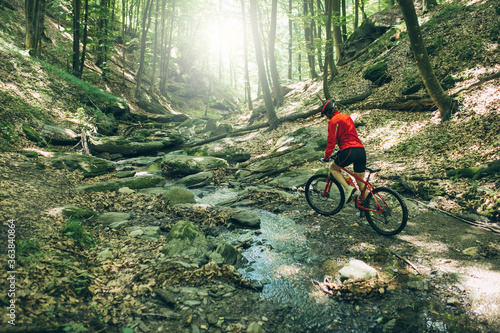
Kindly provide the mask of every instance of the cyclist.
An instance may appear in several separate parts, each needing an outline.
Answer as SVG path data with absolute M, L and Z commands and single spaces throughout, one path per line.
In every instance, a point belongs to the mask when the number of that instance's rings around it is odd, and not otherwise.
M 340 150 L 330 166 L 330 172 L 337 181 L 343 186 L 346 191 L 346 202 L 350 200 L 357 189 L 353 186 L 349 186 L 341 171 L 340 167 L 345 167 L 353 163 L 354 173 L 362 179 L 364 179 L 366 163 L 366 153 L 363 144 L 359 138 L 352 118 L 346 114 L 340 113 L 333 98 L 323 102 L 321 109 L 321 114 L 329 118 L 328 127 L 327 147 L 322 162 L 328 162 L 337 144 Z M 359 189 L 363 192 L 364 183 L 356 179 Z

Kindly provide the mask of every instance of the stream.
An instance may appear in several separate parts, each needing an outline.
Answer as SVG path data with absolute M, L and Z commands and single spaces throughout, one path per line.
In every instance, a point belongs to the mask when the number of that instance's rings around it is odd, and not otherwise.
M 286 317 L 291 331 L 320 332 L 392 332 L 394 325 L 406 322 L 405 326 L 425 328 L 429 332 L 449 332 L 447 326 L 442 321 L 434 321 L 427 314 L 432 305 L 421 297 L 415 298 L 414 292 L 406 289 L 396 290 L 386 294 L 382 300 L 367 298 L 361 301 L 339 300 L 330 297 L 318 289 L 313 280 L 322 282 L 325 278 L 322 266 L 324 261 L 330 259 L 320 252 L 325 245 L 314 239 L 306 237 L 306 224 L 297 224 L 292 218 L 257 209 L 250 209 L 257 212 L 261 219 L 261 226 L 260 230 L 238 229 L 221 233 L 218 237 L 233 246 L 247 241 L 251 246 L 241 252 L 250 264 L 238 270 L 242 277 L 254 283 L 262 285 L 262 299 L 283 306 L 287 309 Z M 196 190 L 197 201 L 201 204 L 216 204 L 236 197 L 237 193 L 226 187 L 215 191 Z M 405 310 L 399 314 L 400 309 Z

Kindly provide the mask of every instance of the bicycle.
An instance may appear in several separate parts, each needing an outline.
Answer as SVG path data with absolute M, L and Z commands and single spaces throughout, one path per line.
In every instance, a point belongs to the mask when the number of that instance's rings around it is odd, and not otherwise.
M 365 180 L 361 178 L 344 168 L 340 169 L 349 175 L 346 179 L 349 185 L 355 186 L 359 194 L 359 188 L 356 182 L 353 181 L 353 177 L 363 182 L 365 185 L 362 193 L 353 199 L 356 208 L 360 209 L 360 217 L 364 211 L 367 220 L 371 227 L 380 234 L 388 236 L 398 234 L 405 228 L 408 218 L 408 210 L 405 202 L 399 193 L 387 187 L 379 187 L 375 188 L 369 181 L 371 175 L 381 170 L 367 167 L 368 175 Z M 305 187 L 305 194 L 308 204 L 318 213 L 322 215 L 329 216 L 336 214 L 342 209 L 345 204 L 345 197 L 344 188 L 330 173 L 326 174 L 322 173 L 316 174 L 309 178 Z M 364 200 L 361 199 L 365 196 L 367 190 L 369 192 Z M 331 156 L 335 159 L 335 154 Z M 339 153 L 336 150 L 334 154 Z

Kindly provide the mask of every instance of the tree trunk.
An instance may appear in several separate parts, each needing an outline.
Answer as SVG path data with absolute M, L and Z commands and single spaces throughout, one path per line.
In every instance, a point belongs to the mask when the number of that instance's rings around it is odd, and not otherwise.
M 333 37 L 335 46 L 336 56 L 336 60 L 339 62 L 342 49 L 342 37 L 340 23 L 341 25 L 340 6 L 340 0 L 333 0 Z
M 278 0 L 272 0 L 271 22 L 271 26 L 269 36 L 269 51 L 270 69 L 273 86 L 274 96 L 276 100 L 276 105 L 280 107 L 283 103 L 283 97 L 279 75 L 276 62 L 275 51 L 276 28 L 277 22 L 277 10 Z
M 40 53 L 41 41 L 42 34 L 43 34 L 45 10 L 45 0 L 25 0 L 25 7 L 26 31 L 25 47 L 29 50 L 29 54 L 32 56 L 38 57 Z
M 326 8 L 327 21 L 326 32 L 325 58 L 325 75 L 328 76 L 328 70 L 326 64 L 327 63 L 330 69 L 330 74 L 332 78 L 339 74 L 338 73 L 335 63 L 334 58 L 334 54 L 332 34 L 332 24 L 333 4 L 333 0 L 325 0 L 326 4 L 325 6 Z M 325 96 L 326 99 L 329 99 L 330 97 L 326 98 L 326 94 Z
M 293 51 L 293 22 L 291 18 L 292 16 L 292 0 L 289 0 L 288 14 L 289 20 L 288 18 L 289 30 L 289 34 L 288 55 L 288 80 L 292 81 L 292 77 Z
M 146 50 L 146 46 L 147 32 L 148 32 L 151 20 L 151 14 L 152 0 L 147 0 L 145 9 L 144 10 L 142 25 L 141 47 L 140 54 L 139 68 L 136 77 L 137 82 L 135 92 L 135 97 L 140 100 L 140 92 L 144 67 L 145 54 Z
M 79 58 L 80 50 L 80 20 L 81 0 L 73 0 L 73 46 L 72 67 L 73 75 L 78 76 L 79 70 L 79 66 L 80 56 Z
M 353 31 L 357 29 L 359 24 L 359 18 L 358 20 L 359 12 L 359 0 L 354 0 L 354 10 L 353 8 L 354 14 L 354 27 Z
M 314 48 L 311 29 L 312 19 L 309 22 L 308 15 L 309 13 L 308 8 L 308 0 L 303 0 L 303 11 L 305 20 L 304 23 L 304 30 L 308 62 L 310 70 L 310 75 L 312 79 L 318 78 L 315 68 L 315 63 Z
M 346 24 L 347 20 L 346 5 L 346 0 L 342 0 L 342 9 L 341 22 L 342 32 L 342 40 L 344 43 L 347 39 L 347 28 Z
M 397 0 L 402 10 L 408 31 L 412 50 L 421 76 L 428 93 L 440 111 L 440 116 L 442 121 L 448 120 L 452 111 L 455 106 L 453 99 L 444 91 L 436 77 L 432 67 L 426 50 L 418 20 L 413 3 L 413 0 Z
M 158 20 L 159 12 L 159 0 L 156 0 L 155 20 L 154 41 L 153 58 L 152 65 L 152 69 L 150 87 L 150 92 L 153 93 L 153 89 L 154 87 L 156 70 L 158 49 L 158 32 L 159 18 Z
M 84 26 L 83 43 L 82 52 L 79 71 L 78 76 L 80 78 L 82 77 L 85 64 L 86 50 L 87 45 L 88 27 L 89 22 L 88 19 L 89 0 L 85 0 L 85 4 L 84 9 L 85 13 L 84 18 Z
M 253 110 L 250 82 L 249 74 L 248 59 L 248 46 L 247 25 L 246 18 L 245 1 L 241 0 L 242 16 L 243 29 L 244 57 L 245 82 L 245 94 L 247 101 L 248 109 Z
M 279 125 L 279 121 L 276 115 L 269 88 L 265 68 L 264 60 L 262 52 L 262 48 L 258 29 L 257 16 L 257 0 L 250 0 L 250 17 L 252 28 L 252 33 L 254 41 L 260 82 L 263 90 L 264 98 L 265 103 L 268 115 L 270 129 L 276 129 Z

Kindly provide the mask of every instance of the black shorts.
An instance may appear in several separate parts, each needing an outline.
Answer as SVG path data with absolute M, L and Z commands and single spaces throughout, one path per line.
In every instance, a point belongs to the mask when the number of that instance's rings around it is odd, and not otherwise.
M 348 148 L 343 150 L 339 152 L 334 160 L 335 164 L 341 167 L 345 167 L 353 164 L 353 168 L 355 173 L 361 173 L 365 171 L 366 165 L 366 154 L 365 149 L 360 147 L 354 148 Z

